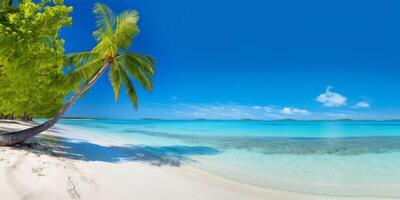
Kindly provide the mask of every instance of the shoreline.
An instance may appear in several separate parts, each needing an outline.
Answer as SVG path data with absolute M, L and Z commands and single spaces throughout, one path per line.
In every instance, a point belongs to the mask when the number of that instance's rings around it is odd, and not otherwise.
M 307 200 L 313 199 L 394 199 L 392 198 L 332 196 L 308 194 L 268 188 L 246 184 L 226 179 L 187 165 L 173 166 L 167 164 L 158 166 L 144 161 L 149 160 L 129 161 L 106 161 L 99 159 L 94 155 L 96 159 L 88 159 L 91 149 L 84 149 L 92 144 L 107 151 L 106 146 L 123 146 L 123 142 L 108 140 L 102 138 L 94 137 L 90 134 L 61 125 L 57 125 L 54 129 L 47 131 L 33 141 L 44 145 L 29 147 L 0 147 L 0 195 L 5 199 L 20 199 L 26 197 L 30 199 L 111 199 L 200 199 L 255 199 Z M 64 144 L 56 140 L 61 137 L 71 141 L 85 141 L 89 144 L 79 151 L 73 152 L 71 155 L 59 146 Z M 29 126 L 29 123 L 14 121 L 8 121 L 9 123 L 0 120 L 0 129 L 19 129 Z M 87 157 L 79 157 L 82 153 Z M 105 157 L 110 152 L 105 151 Z M 25 193 L 18 190 L 30 192 Z M 71 146 L 67 148 L 75 148 Z

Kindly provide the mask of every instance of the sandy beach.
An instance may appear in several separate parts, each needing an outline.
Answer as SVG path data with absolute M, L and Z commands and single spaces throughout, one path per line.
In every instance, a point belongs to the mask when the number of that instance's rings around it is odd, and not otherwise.
M 275 199 L 286 200 L 334 199 L 380 199 L 378 198 L 332 197 L 298 193 L 271 189 L 242 184 L 211 175 L 207 173 L 182 164 L 178 164 L 166 158 L 155 157 L 137 149 L 136 155 L 139 159 L 120 161 L 113 160 L 114 154 L 108 149 L 121 147 L 125 145 L 106 138 L 92 138 L 89 134 L 68 128 L 58 126 L 23 145 L 15 147 L 0 147 L 0 197 L 5 200 L 12 199 L 90 199 L 178 199 L 211 200 L 225 199 L 238 200 Z M 33 125 L 29 123 L 17 121 L 0 121 L 0 131 L 6 131 L 24 128 Z
M 226 0 L 176 1 L 148 1 L 0 0 L 0 200 L 400 200 L 400 95 L 399 91 L 400 81 L 400 31 L 398 27 L 400 16 L 400 1 L 352 1 L 346 0 L 324 1 L 230 1 Z

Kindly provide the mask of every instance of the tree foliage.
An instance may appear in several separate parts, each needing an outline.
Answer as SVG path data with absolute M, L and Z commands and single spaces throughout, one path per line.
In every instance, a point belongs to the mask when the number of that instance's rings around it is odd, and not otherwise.
M 21 0 L 17 6 L 8 0 L 0 0 L 0 116 L 28 117 L 48 117 L 54 115 L 61 107 L 67 91 L 64 87 L 65 75 L 62 70 L 64 58 L 64 40 L 59 38 L 59 34 L 60 30 L 63 26 L 71 24 L 71 18 L 69 14 L 73 9 L 64 5 L 62 0 L 42 0 L 41 2 L 29 0 Z
M 154 59 L 147 55 L 127 51 L 132 43 L 134 38 L 138 35 L 139 31 L 137 24 L 138 20 L 138 13 L 133 10 L 128 10 L 117 15 L 107 6 L 97 2 L 93 11 L 97 18 L 97 29 L 93 34 L 99 43 L 89 52 L 81 52 L 68 55 L 68 60 L 71 65 L 77 66 L 77 69 L 71 74 L 68 77 L 67 83 L 77 89 L 81 88 L 98 73 L 104 65 L 111 67 L 109 74 L 109 78 L 115 94 L 115 98 L 117 101 L 120 94 L 121 85 L 125 86 L 128 96 L 136 109 L 138 105 L 138 100 L 133 80 L 136 80 L 145 90 L 152 90 L 153 86 L 152 78 L 156 74 L 154 69 L 155 63 Z

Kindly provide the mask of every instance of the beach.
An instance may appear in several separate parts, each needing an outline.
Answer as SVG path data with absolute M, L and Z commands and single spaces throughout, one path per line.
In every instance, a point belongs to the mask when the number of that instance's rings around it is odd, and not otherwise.
M 400 16 L 400 1 L 254 1 L 248 2 L 221 0 L 183 1 L 75 1 L 53 0 L 0 0 L 0 200 L 304 200 L 400 200 L 400 108 L 399 101 L 400 71 L 400 29 L 396 25 Z
M 60 125 L 44 133 L 23 145 L 12 147 L 0 147 L 0 193 L 1 199 L 145 199 L 216 199 L 248 200 L 265 199 L 295 200 L 308 199 L 389 199 L 391 198 L 353 197 L 320 195 L 292 192 L 249 185 L 225 179 L 167 158 L 148 155 L 143 151 L 137 150 L 136 159 L 113 161 L 112 157 L 117 155 L 109 151 L 109 147 L 115 148 L 125 146 L 119 141 L 98 137 Z M 25 128 L 34 124 L 17 121 L 0 121 L 0 130 L 6 131 Z M 82 146 L 71 144 L 82 144 L 86 144 Z

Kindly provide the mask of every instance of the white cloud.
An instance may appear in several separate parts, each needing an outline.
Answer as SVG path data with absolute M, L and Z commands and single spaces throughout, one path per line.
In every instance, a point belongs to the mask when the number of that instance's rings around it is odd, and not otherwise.
M 369 108 L 370 106 L 371 105 L 367 102 L 361 101 L 362 102 L 358 102 L 355 106 L 355 108 Z
M 286 107 L 282 109 L 282 113 L 287 114 L 293 114 L 292 109 L 291 109 L 287 107 Z
M 282 115 L 283 114 L 290 115 L 300 114 L 298 115 L 307 115 L 311 113 L 308 110 L 295 108 L 285 107 L 281 110 Z
M 198 103 L 175 103 L 171 104 L 149 103 L 145 105 L 142 105 L 138 113 L 135 114 L 136 118 L 150 118 L 173 119 L 200 119 L 198 118 L 207 119 L 260 119 L 264 120 L 283 119 L 287 118 L 289 116 L 292 118 L 303 119 L 311 117 L 310 112 L 304 109 L 301 109 L 288 106 L 287 108 L 276 106 L 252 105 L 247 105 L 232 103 L 210 103 L 206 104 Z
M 264 106 L 263 108 L 265 112 L 271 113 L 274 112 L 274 108 L 268 106 Z
M 334 88 L 332 86 L 328 86 L 325 92 L 321 94 L 315 99 L 319 102 L 323 104 L 323 106 L 328 107 L 338 107 L 346 105 L 347 101 L 347 98 L 344 96 L 338 93 L 330 91 Z
M 354 109 L 334 109 L 330 111 L 320 111 L 296 108 L 289 106 L 285 106 L 267 105 L 269 106 L 259 105 L 262 109 L 253 109 L 254 105 L 239 104 L 233 103 L 152 103 L 142 103 L 138 112 L 132 112 L 130 104 L 116 106 L 116 108 L 110 109 L 102 109 L 102 112 L 95 112 L 93 117 L 103 116 L 125 119 L 157 118 L 164 119 L 196 119 L 200 118 L 209 119 L 258 119 L 262 120 L 291 119 L 307 120 L 336 119 L 400 119 L 400 107 L 396 108 L 385 113 L 369 111 L 371 112 L 363 112 L 362 110 Z M 78 117 L 79 113 L 75 114 L 76 113 L 71 111 Z M 118 111 L 118 115 L 116 115 L 115 109 Z
M 173 100 L 177 100 L 179 99 L 175 96 L 171 96 L 171 99 Z

